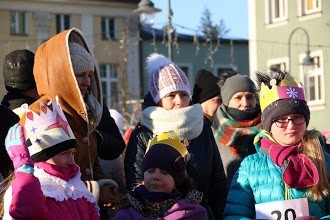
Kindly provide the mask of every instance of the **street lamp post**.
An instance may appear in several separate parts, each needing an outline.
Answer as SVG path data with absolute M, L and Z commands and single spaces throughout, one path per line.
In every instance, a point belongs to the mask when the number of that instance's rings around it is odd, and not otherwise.
M 152 26 L 154 19 L 151 23 L 151 21 L 147 21 L 147 19 L 153 19 L 154 14 L 161 11 L 160 9 L 154 8 L 154 5 L 152 1 L 148 0 L 141 0 L 139 4 L 137 9 L 132 12 L 140 16 L 140 21 L 142 26 Z M 167 44 L 168 48 L 168 57 L 171 61 L 172 59 L 172 35 L 173 29 L 172 20 L 173 12 L 171 8 L 171 2 L 172 1 L 168 0 L 168 22 L 166 28 L 167 36 L 168 40 Z
M 288 47 L 289 65 L 289 72 L 291 72 L 291 62 L 292 64 L 291 55 L 291 40 L 294 33 L 299 30 L 303 31 L 305 33 L 307 40 L 307 47 L 306 56 L 303 60 L 303 62 L 302 64 L 304 67 L 309 66 L 314 66 L 314 61 L 312 57 L 311 59 L 310 52 L 310 41 L 308 33 L 306 29 L 302 27 L 296 27 L 290 34 L 288 43 Z
M 143 26 L 148 26 L 148 27 L 152 26 L 155 20 L 155 13 L 160 12 L 161 10 L 157 8 L 154 7 L 154 3 L 150 0 L 141 0 L 138 5 L 138 8 L 133 11 L 133 14 L 139 15 L 140 19 L 140 24 Z

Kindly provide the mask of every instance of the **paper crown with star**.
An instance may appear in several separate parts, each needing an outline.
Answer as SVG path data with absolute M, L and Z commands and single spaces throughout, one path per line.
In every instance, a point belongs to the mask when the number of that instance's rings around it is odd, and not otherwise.
M 187 140 L 185 140 L 181 141 L 178 135 L 173 131 L 168 131 L 170 132 L 165 132 L 159 135 L 157 135 L 152 139 L 149 141 L 146 152 L 147 153 L 150 148 L 154 145 L 159 144 L 165 144 L 170 146 L 179 152 L 182 157 L 184 158 L 187 156 L 188 152 L 187 147 L 189 144 Z
M 58 154 L 68 149 L 76 147 L 76 140 L 71 128 L 58 102 L 51 101 L 46 104 L 44 103 L 40 103 L 40 114 L 37 113 L 27 108 L 27 105 L 21 107 L 26 109 L 25 114 L 26 119 L 24 124 L 26 141 L 31 158 L 33 160 L 36 162 L 45 161 Z
M 270 82 L 271 87 L 269 90 L 268 86 L 263 83 L 261 83 L 260 96 L 260 103 L 261 111 L 264 111 L 265 108 L 277 100 L 284 99 L 289 99 L 287 98 L 294 99 L 305 100 L 303 89 L 300 87 L 298 85 L 291 75 L 287 73 L 284 78 L 277 87 L 276 83 L 276 79 L 272 79 Z

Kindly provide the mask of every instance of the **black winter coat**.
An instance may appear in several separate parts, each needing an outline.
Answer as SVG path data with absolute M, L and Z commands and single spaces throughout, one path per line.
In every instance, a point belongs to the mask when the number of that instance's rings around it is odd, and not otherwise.
M 1 104 L 7 107 L 11 110 L 21 107 L 22 104 L 26 103 L 29 105 L 36 101 L 36 99 L 25 95 L 18 92 L 14 92 L 10 91 L 12 92 L 8 92 L 3 98 L 1 102 Z
M 97 149 L 98 155 L 101 159 L 108 160 L 112 160 L 117 158 L 124 150 L 126 146 L 124 141 L 116 124 L 114 120 L 111 116 L 109 110 L 105 104 L 103 104 L 103 111 L 101 119 L 99 124 L 96 129 L 96 130 L 98 134 L 98 147 Z
M 198 190 L 204 193 L 202 205 L 208 210 L 209 219 L 222 219 L 222 215 L 225 205 L 228 188 L 227 187 L 227 181 L 218 149 L 214 139 L 212 131 L 209 123 L 204 123 L 203 131 L 198 137 L 190 141 L 188 149 L 191 157 L 187 165 L 187 173 L 193 179 L 197 186 L 197 190 Z M 125 172 L 126 182 L 128 190 L 132 190 L 136 185 L 142 182 L 143 178 L 141 171 L 142 163 L 148 142 L 153 136 L 152 132 L 144 126 L 138 125 L 133 131 L 127 147 L 125 158 Z M 211 213 L 210 208 L 215 216 L 213 218 Z
M 0 128 L 0 171 L 3 177 L 6 178 L 13 169 L 13 164 L 6 151 L 5 143 L 5 139 L 8 131 L 10 127 L 19 122 L 19 117 L 12 111 L 6 107 L 2 105 L 0 105 L 0 123 L 1 121 Z

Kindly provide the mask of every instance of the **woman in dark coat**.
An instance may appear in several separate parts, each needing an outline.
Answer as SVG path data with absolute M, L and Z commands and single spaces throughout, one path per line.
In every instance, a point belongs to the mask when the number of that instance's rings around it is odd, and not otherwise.
M 132 133 L 128 144 L 125 159 L 125 172 L 127 188 L 131 190 L 143 180 L 141 169 L 143 160 L 148 142 L 156 135 L 171 130 L 178 134 L 181 139 L 185 139 L 189 141 L 188 149 L 190 156 L 187 166 L 187 173 L 193 179 L 197 186 L 197 190 L 204 193 L 202 204 L 207 210 L 209 219 L 220 219 L 225 205 L 227 190 L 227 182 L 219 152 L 216 145 L 210 125 L 204 122 L 202 108 L 200 104 L 190 105 L 190 89 L 188 79 L 180 68 L 163 56 L 158 54 L 152 54 L 147 61 L 148 70 L 150 74 L 149 86 L 150 92 L 145 96 L 144 109 L 142 112 L 142 119 L 140 123 Z

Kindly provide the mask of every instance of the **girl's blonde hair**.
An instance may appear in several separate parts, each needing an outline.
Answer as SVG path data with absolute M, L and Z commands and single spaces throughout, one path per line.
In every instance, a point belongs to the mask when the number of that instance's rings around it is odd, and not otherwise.
M 322 138 L 321 133 L 315 130 L 307 130 L 303 136 L 302 145 L 303 147 L 300 148 L 300 152 L 305 155 L 309 157 L 318 170 L 319 178 L 319 182 L 314 186 L 308 188 L 307 191 L 308 195 L 315 201 L 320 200 L 324 197 L 329 195 L 330 191 L 330 178 L 328 174 L 327 169 L 326 162 L 324 154 L 324 141 Z
M 8 177 L 4 179 L 4 180 L 0 182 L 0 218 L 1 220 L 4 214 L 4 197 L 5 193 L 9 187 L 10 185 L 11 187 L 13 180 L 14 182 L 15 177 L 14 172 L 11 172 L 8 176 Z

